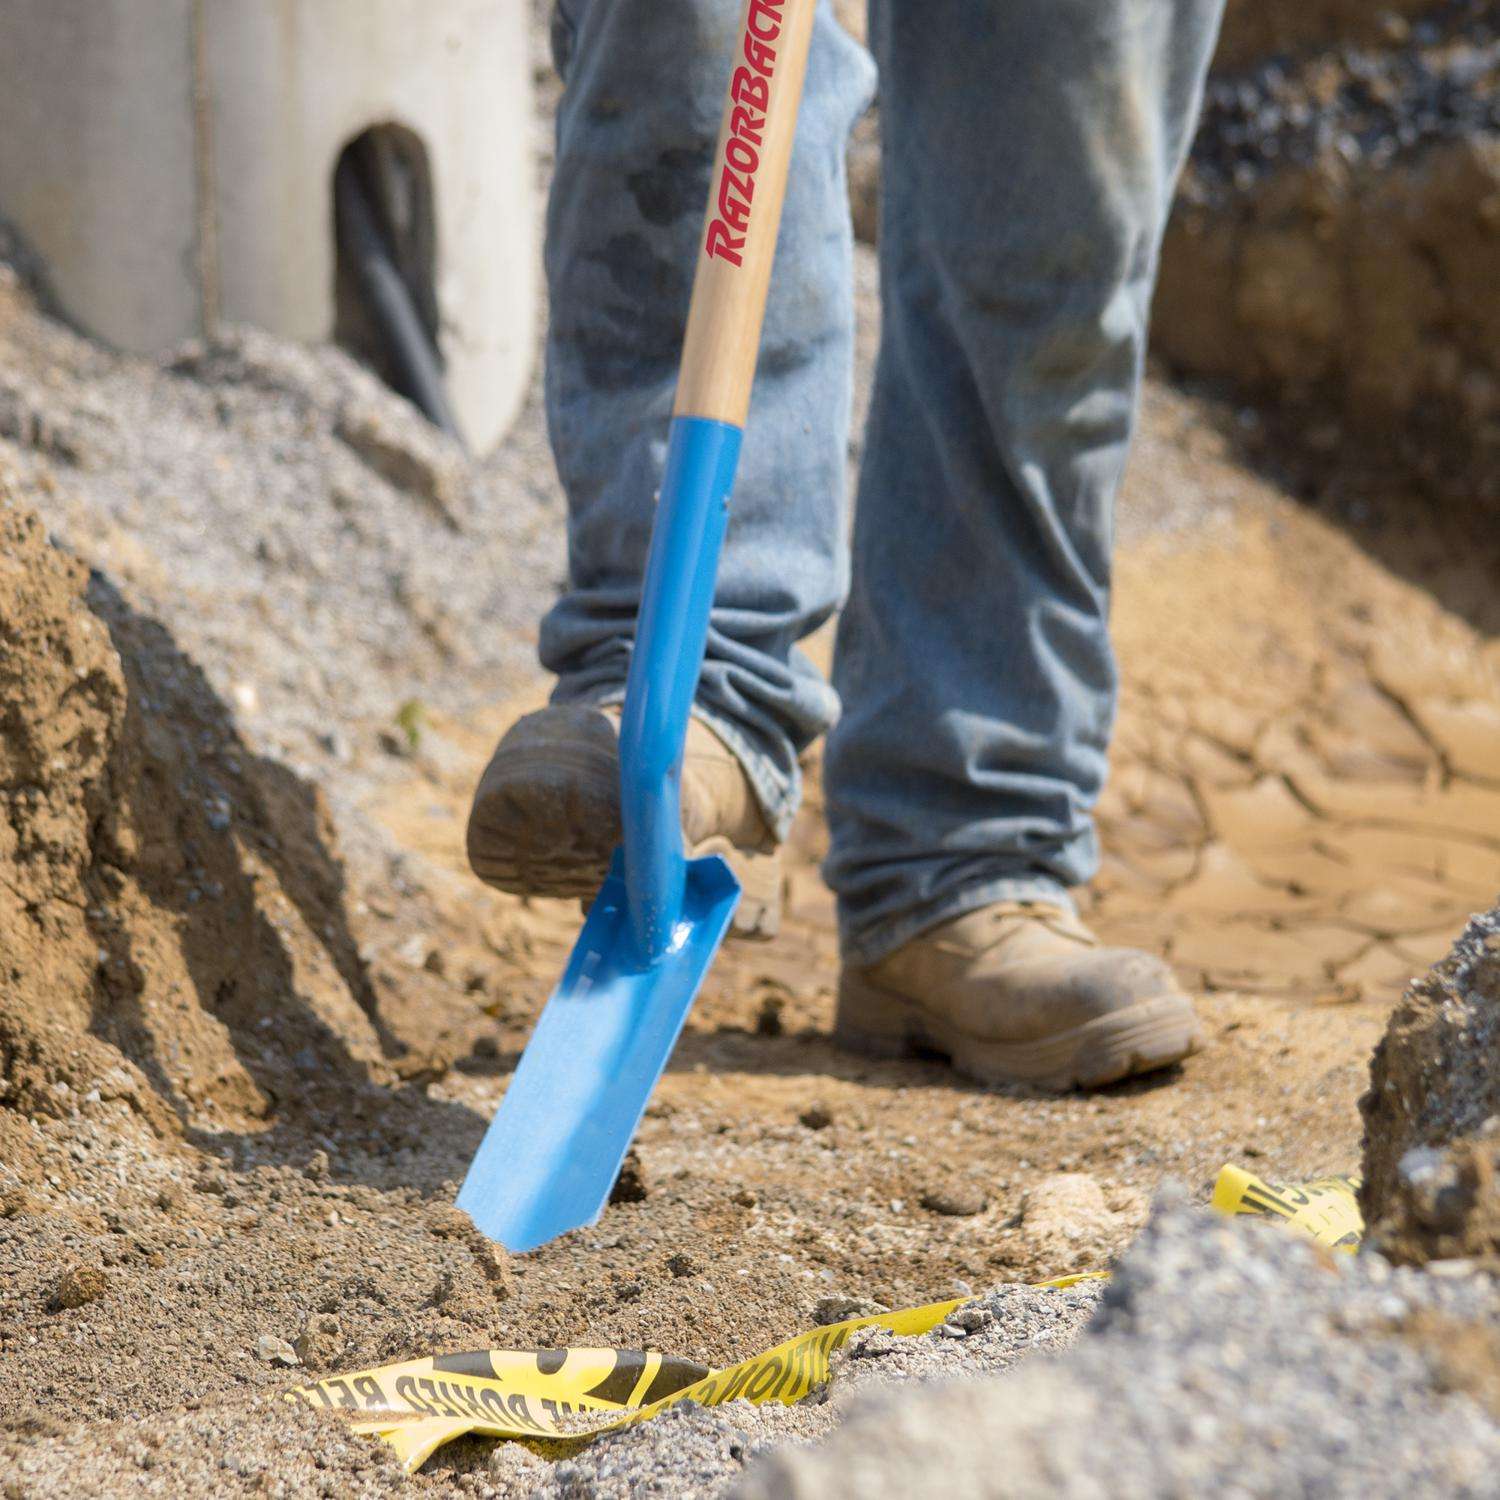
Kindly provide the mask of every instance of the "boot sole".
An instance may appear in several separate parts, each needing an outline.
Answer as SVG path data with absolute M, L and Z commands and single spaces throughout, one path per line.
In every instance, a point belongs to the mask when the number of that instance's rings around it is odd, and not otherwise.
M 600 888 L 621 835 L 618 802 L 618 760 L 589 746 L 551 746 L 535 752 L 519 749 L 507 754 L 507 782 L 476 800 L 469 822 L 467 845 L 470 866 L 484 883 L 513 895 L 579 899 L 585 912 Z M 726 837 L 716 835 L 688 849 L 690 859 L 717 853 L 726 859 L 740 883 L 743 892 L 732 922 L 731 932 L 740 938 L 769 939 L 779 932 L 783 884 L 779 851 L 742 851 Z
M 1196 1052 L 1201 1044 L 1200 1024 L 1187 996 L 1165 994 L 1036 1041 L 1011 1043 L 989 1041 L 971 1035 L 925 1010 L 917 1002 L 847 973 L 840 982 L 833 1036 L 837 1046 L 869 1056 L 892 1058 L 935 1052 L 943 1054 L 959 1074 L 985 1085 L 1022 1083 L 1053 1092 L 1099 1087 L 1169 1066 Z

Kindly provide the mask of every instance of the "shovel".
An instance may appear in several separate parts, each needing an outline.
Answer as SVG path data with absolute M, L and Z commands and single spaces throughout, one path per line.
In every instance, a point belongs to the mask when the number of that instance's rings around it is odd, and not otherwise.
M 663 479 L 647 562 L 620 731 L 623 842 L 456 1200 L 483 1232 L 518 1253 L 599 1218 L 644 1110 L 729 925 L 741 889 L 722 858 L 685 859 L 680 820 L 680 775 L 689 715 L 704 655 L 715 581 L 754 372 L 817 0 L 747 0 L 737 41 L 695 280 Z

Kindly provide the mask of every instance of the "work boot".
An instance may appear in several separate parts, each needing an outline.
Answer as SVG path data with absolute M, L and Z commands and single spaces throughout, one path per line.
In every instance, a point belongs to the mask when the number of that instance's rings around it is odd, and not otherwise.
M 620 837 L 619 709 L 556 704 L 522 718 L 505 734 L 480 779 L 467 826 L 467 853 L 472 870 L 486 883 L 513 894 L 591 898 L 597 893 Z M 682 778 L 682 826 L 689 857 L 723 854 L 740 880 L 743 893 L 734 917 L 733 931 L 742 936 L 771 938 L 779 928 L 782 880 L 779 851 L 740 761 L 706 725 L 694 718 L 689 723 Z
M 1192 1006 L 1164 962 L 1134 949 L 1105 948 L 1076 917 L 1052 905 L 1001 902 L 966 914 L 921 934 L 878 963 L 864 968 L 846 967 L 840 983 L 834 1039 L 848 1049 L 888 1057 L 922 1050 L 944 1054 L 959 1073 L 986 1084 L 1022 1082 L 1053 1091 L 1095 1087 L 1172 1064 L 1198 1049 L 1201 1031 Z

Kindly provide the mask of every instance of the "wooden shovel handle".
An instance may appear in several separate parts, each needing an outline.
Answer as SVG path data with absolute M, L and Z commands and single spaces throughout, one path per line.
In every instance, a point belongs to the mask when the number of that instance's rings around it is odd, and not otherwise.
M 744 426 L 754 376 L 817 0 L 747 0 L 737 43 L 696 272 L 674 414 Z

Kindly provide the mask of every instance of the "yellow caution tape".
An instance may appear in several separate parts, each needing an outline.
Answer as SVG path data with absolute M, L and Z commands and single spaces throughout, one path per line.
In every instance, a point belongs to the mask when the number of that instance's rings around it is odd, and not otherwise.
M 317 1381 L 290 1393 L 313 1406 L 348 1412 L 354 1432 L 378 1437 L 394 1448 L 407 1471 L 414 1471 L 441 1445 L 465 1433 L 509 1439 L 583 1440 L 648 1419 L 683 1401 L 711 1407 L 741 1398 L 757 1403 L 794 1403 L 828 1381 L 830 1357 L 860 1328 L 879 1327 L 900 1335 L 924 1334 L 941 1324 L 965 1299 L 961 1299 L 819 1327 L 727 1369 L 710 1370 L 649 1351 L 578 1349 L 533 1352 L 495 1351 L 425 1358 Z M 577 1420 L 595 1412 L 611 1414 L 607 1420 Z
M 1255 1214 L 1284 1218 L 1290 1228 L 1304 1234 L 1328 1248 L 1353 1253 L 1362 1241 L 1364 1225 L 1357 1198 L 1360 1182 L 1358 1176 L 1335 1176 L 1295 1185 L 1274 1186 L 1240 1168 L 1227 1164 L 1218 1175 L 1211 1202 L 1213 1208 L 1226 1215 Z
M 650 1419 L 684 1401 L 712 1407 L 742 1398 L 756 1404 L 797 1402 L 830 1380 L 830 1358 L 859 1329 L 879 1327 L 906 1337 L 931 1332 L 968 1299 L 959 1299 L 850 1320 L 812 1330 L 720 1371 L 653 1351 L 579 1348 L 526 1352 L 499 1350 L 429 1357 L 322 1379 L 295 1389 L 288 1398 L 346 1414 L 355 1433 L 377 1437 L 393 1448 L 408 1472 L 416 1471 L 438 1447 L 464 1434 L 574 1446 L 603 1433 Z M 1220 1212 L 1274 1214 L 1326 1245 L 1353 1250 L 1363 1228 L 1355 1198 L 1358 1179 L 1340 1176 L 1298 1186 L 1272 1187 L 1251 1174 L 1227 1165 L 1218 1176 L 1212 1202 Z M 1108 1272 L 1083 1272 L 1035 1284 L 1038 1288 L 1062 1290 L 1088 1280 L 1107 1279 Z
M 1090 1271 L 1070 1274 L 1038 1283 L 1031 1283 L 1033 1289 L 1065 1290 L 1084 1282 L 1095 1280 L 1110 1280 L 1111 1273 L 1107 1271 Z

